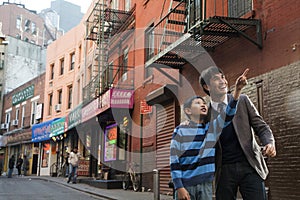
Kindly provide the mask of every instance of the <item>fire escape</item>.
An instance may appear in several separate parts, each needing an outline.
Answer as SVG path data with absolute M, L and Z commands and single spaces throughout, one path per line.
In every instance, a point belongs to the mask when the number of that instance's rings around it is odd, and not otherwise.
M 134 15 L 135 5 L 130 11 L 118 10 L 109 8 L 104 2 L 106 2 L 102 0 L 100 0 L 93 5 L 95 5 L 88 18 L 86 22 L 86 40 L 90 40 L 94 42 L 95 47 L 91 56 L 87 56 L 87 65 L 89 66 L 89 70 L 91 78 L 90 82 L 83 88 L 83 103 L 85 104 L 89 102 L 95 98 L 103 94 L 111 88 L 121 88 L 125 87 L 127 89 L 134 87 L 124 82 L 119 81 L 122 72 L 125 73 L 122 69 L 122 65 L 115 65 L 109 64 L 109 56 L 112 51 L 112 47 L 114 42 L 118 41 L 121 34 L 132 27 L 131 26 L 135 19 Z M 133 75 L 130 75 L 130 78 L 133 78 Z
M 170 5 L 169 12 L 155 25 L 151 31 L 151 38 L 154 42 L 154 54 L 150 55 L 146 63 L 146 67 L 154 67 L 161 71 L 166 67 L 176 69 L 181 69 L 187 63 L 189 59 L 192 59 L 206 51 L 211 51 L 228 41 L 230 39 L 236 37 L 242 37 L 254 44 L 259 48 L 262 48 L 262 44 L 261 21 L 257 19 L 253 19 L 251 15 L 249 18 L 242 18 L 248 13 L 252 14 L 252 0 L 243 0 L 239 1 L 227 0 L 214 1 L 202 0 L 171 0 Z

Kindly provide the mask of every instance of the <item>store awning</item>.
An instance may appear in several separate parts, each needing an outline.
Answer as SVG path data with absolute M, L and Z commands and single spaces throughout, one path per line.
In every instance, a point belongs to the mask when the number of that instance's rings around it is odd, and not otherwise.
M 75 127 L 81 123 L 82 115 L 82 104 L 80 104 L 76 107 L 68 114 L 67 119 L 67 130 L 69 130 Z
M 7 137 L 5 136 L 0 135 L 0 147 L 5 147 L 7 143 Z
M 50 138 L 53 137 L 57 136 L 64 133 L 65 132 L 67 128 L 66 121 L 66 117 L 62 117 L 62 118 L 56 120 L 52 122 L 50 128 L 51 126 L 50 131 Z
M 43 122 L 38 124 L 34 124 L 32 127 L 32 137 L 31 141 L 34 142 L 40 142 L 45 141 L 50 139 L 51 127 L 51 123 L 56 120 L 58 119 L 56 118 L 45 122 Z

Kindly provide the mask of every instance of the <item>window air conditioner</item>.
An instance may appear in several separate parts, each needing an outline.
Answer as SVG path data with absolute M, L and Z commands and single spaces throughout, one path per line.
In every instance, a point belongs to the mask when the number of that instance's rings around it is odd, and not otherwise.
M 8 129 L 8 123 L 4 123 L 2 124 L 1 125 L 1 129 Z
M 12 121 L 12 125 L 14 126 L 18 126 L 18 119 L 16 119 Z
M 60 112 L 61 110 L 61 104 L 56 104 L 54 108 L 56 112 Z

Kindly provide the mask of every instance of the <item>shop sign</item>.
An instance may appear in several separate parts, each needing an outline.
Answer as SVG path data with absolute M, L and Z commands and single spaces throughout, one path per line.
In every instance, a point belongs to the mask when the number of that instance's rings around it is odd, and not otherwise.
M 117 124 L 113 124 L 113 125 L 108 126 L 105 131 L 105 144 L 104 157 L 104 161 L 109 161 L 116 160 L 117 146 L 116 144 L 117 140 Z
M 32 85 L 28 87 L 13 95 L 12 98 L 12 105 L 16 105 L 25 101 L 30 98 L 34 96 L 34 85 Z
M 99 99 L 95 99 L 84 107 L 82 109 L 82 118 L 81 122 L 84 122 L 92 118 L 93 117 L 97 116 L 100 112 L 101 114 L 101 109 L 99 107 Z
M 82 115 L 81 116 L 82 110 L 81 112 L 82 106 L 82 104 L 79 105 L 68 114 L 68 123 L 67 121 L 68 126 L 68 130 L 69 130 L 74 127 L 81 123 L 81 119 Z
M 15 143 L 20 142 L 26 141 L 31 139 L 31 132 L 18 132 L 20 133 L 16 133 L 10 134 L 6 136 L 7 138 L 7 144 Z
M 52 122 L 51 125 L 51 130 L 50 137 L 54 137 L 56 136 L 64 133 L 66 129 L 66 122 L 65 124 L 66 120 L 65 119 L 67 118 L 63 117 L 59 119 Z
M 114 108 L 133 108 L 133 95 L 134 91 L 132 90 L 127 90 L 117 89 L 115 88 L 111 90 L 111 107 Z
M 39 142 L 43 141 L 51 139 L 50 138 L 51 128 L 51 124 L 54 120 L 58 120 L 57 119 L 56 117 L 55 119 L 44 122 L 43 123 L 35 124 L 32 127 L 32 142 Z
M 146 101 L 147 100 L 141 100 L 140 105 L 140 114 L 147 114 L 152 113 L 152 106 L 149 106 Z
M 2 147 L 6 146 L 7 142 L 7 136 L 4 136 L 0 135 L 0 147 Z
M 79 176 L 89 176 L 89 165 L 90 161 L 86 160 L 79 160 L 77 172 L 78 177 Z

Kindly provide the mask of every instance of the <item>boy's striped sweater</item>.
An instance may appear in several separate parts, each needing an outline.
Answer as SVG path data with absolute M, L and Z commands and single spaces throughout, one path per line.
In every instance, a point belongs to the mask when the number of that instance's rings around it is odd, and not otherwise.
M 236 112 L 237 101 L 231 100 L 226 107 L 226 111 L 223 112 L 214 120 L 205 124 L 197 124 L 191 121 L 189 125 L 185 126 L 179 126 L 174 129 L 174 131 L 171 142 L 170 151 L 170 162 L 171 174 L 175 189 L 183 187 L 196 185 L 201 183 L 213 181 L 215 169 L 215 144 L 219 137 L 223 128 L 230 124 Z

